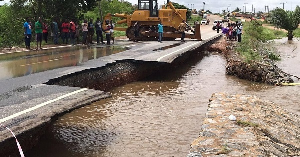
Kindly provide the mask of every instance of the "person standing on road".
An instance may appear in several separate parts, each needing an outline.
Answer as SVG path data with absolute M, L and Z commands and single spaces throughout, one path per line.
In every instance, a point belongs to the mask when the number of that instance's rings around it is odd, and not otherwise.
M 88 29 L 88 25 L 87 20 L 84 20 L 83 24 L 82 22 L 82 31 L 83 39 L 82 44 L 87 44 L 87 39 Z
M 218 20 L 216 25 L 217 29 L 217 33 L 219 33 L 220 26 L 220 22 Z
M 69 33 L 69 29 L 70 25 L 67 19 L 66 19 L 64 23 L 62 25 L 62 36 L 61 36 L 63 41 L 63 45 L 64 43 L 67 44 L 68 44 Z
M 31 35 L 31 25 L 29 17 L 27 17 L 26 20 L 27 21 L 23 24 L 24 30 L 25 43 L 26 49 L 30 50 L 30 45 L 32 33 Z
M 92 44 L 93 37 L 94 33 L 94 28 L 93 19 L 90 19 L 90 22 L 88 24 L 88 43 L 91 44 Z
M 110 40 L 111 40 L 110 36 L 111 30 L 110 32 L 111 27 L 110 22 L 109 20 L 104 21 L 106 22 L 106 28 L 104 29 L 106 36 L 107 41 L 107 45 L 110 45 Z
M 45 21 L 43 24 L 43 37 L 46 44 L 48 40 L 48 25 Z
M 35 26 L 36 40 L 37 46 L 36 50 L 38 50 L 38 44 L 41 50 L 42 49 L 41 47 L 43 31 L 42 22 L 41 17 L 39 17 L 37 23 L 36 21 Z
M 78 21 L 75 22 L 78 24 L 74 24 L 77 26 L 75 26 L 76 32 L 75 31 L 76 44 L 79 44 L 79 39 L 80 31 L 79 26 L 80 26 Z
M 59 30 L 58 25 L 56 21 L 57 20 L 53 20 L 51 27 L 52 31 L 53 38 L 53 42 L 56 46 L 58 43 L 58 34 Z
M 163 26 L 161 22 L 161 20 L 158 25 L 158 33 L 159 37 L 158 42 L 162 42 L 163 32 Z
M 242 28 L 241 24 L 239 22 L 236 27 L 236 31 L 238 39 L 238 42 L 241 42 Z
M 101 43 L 104 44 L 103 39 L 102 25 L 102 21 L 101 23 L 100 18 L 97 18 L 96 22 L 95 23 L 96 32 L 97 40 L 97 44 L 99 44 L 100 43 L 99 38 L 101 39 Z
M 114 36 L 114 25 L 112 19 L 110 22 L 110 37 L 113 42 L 112 44 L 114 44 L 115 39 Z
M 134 35 L 135 37 L 134 41 L 137 42 L 137 38 L 139 37 L 139 27 L 140 27 L 138 22 L 139 21 L 135 22 L 134 27 Z
M 71 43 L 73 47 L 75 44 L 75 40 L 76 26 L 75 24 L 71 19 L 70 24 L 70 33 Z
M 180 33 L 181 31 L 181 42 L 185 42 L 184 37 L 185 39 L 185 33 L 186 27 L 185 20 L 183 20 L 182 23 L 180 23 L 178 27 L 179 31 Z

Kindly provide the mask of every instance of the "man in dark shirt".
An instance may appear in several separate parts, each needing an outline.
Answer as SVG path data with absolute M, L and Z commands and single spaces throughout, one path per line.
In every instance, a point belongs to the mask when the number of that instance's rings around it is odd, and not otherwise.
M 102 25 L 102 21 L 101 23 L 100 18 L 97 18 L 96 22 L 95 23 L 96 32 L 97 38 L 97 44 L 99 44 L 99 36 L 101 39 L 101 43 L 104 44 L 103 39 Z
M 88 43 L 92 44 L 92 42 L 94 31 L 94 26 L 93 21 L 91 18 L 90 21 L 88 24 Z

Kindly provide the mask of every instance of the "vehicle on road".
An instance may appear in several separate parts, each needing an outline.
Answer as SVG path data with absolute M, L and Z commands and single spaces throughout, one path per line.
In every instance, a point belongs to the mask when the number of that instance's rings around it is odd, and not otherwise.
M 158 32 L 158 28 L 157 26 L 160 22 L 163 26 L 163 40 L 176 40 L 174 39 L 179 38 L 183 35 L 179 30 L 179 26 L 183 21 L 186 25 L 186 30 L 191 30 L 191 26 L 187 22 L 186 14 L 188 10 L 186 9 L 176 9 L 170 1 L 171 0 L 167 0 L 167 4 L 160 9 L 159 9 L 158 5 L 157 0 L 138 0 L 138 8 L 131 14 L 118 14 L 120 13 L 113 14 L 109 13 L 104 17 L 103 21 L 111 21 L 113 17 L 118 17 L 122 20 L 114 22 L 117 23 L 113 30 L 121 31 L 125 31 L 128 38 L 133 41 L 153 41 L 157 40 Z M 197 25 L 193 31 L 192 29 L 193 34 L 186 34 L 184 38 L 189 38 L 194 39 L 201 40 L 200 27 L 201 26 Z M 103 22 L 102 28 L 106 28 L 107 26 L 106 22 Z M 126 26 L 120 27 L 120 24 L 125 24 Z M 134 27 L 136 23 L 138 27 Z
M 213 26 L 212 29 L 215 30 L 217 25 L 217 22 L 219 21 L 221 29 L 223 26 L 223 21 L 222 20 L 216 20 L 213 22 Z
M 207 19 L 202 19 L 201 21 L 201 25 L 207 25 L 208 23 Z

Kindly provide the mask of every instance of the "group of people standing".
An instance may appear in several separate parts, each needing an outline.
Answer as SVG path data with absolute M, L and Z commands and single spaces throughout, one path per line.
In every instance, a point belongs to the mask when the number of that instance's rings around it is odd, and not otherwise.
M 240 42 L 241 42 L 242 28 L 243 30 L 243 28 L 240 22 L 235 22 L 237 23 L 228 23 L 227 27 L 226 28 L 222 28 L 222 33 L 226 35 L 227 40 L 234 40 Z
M 42 22 L 42 19 L 39 17 L 36 23 L 32 26 L 30 18 L 26 18 L 26 21 L 23 26 L 24 27 L 25 43 L 26 49 L 30 49 L 30 44 L 32 37 L 32 30 L 33 26 L 36 35 L 37 49 L 42 49 L 42 40 L 43 38 L 47 44 L 48 40 L 48 32 L 50 32 L 53 39 L 53 44 L 59 44 L 59 37 L 61 37 L 63 44 L 68 44 L 69 38 L 72 45 L 79 44 L 80 30 L 82 33 L 82 44 L 92 44 L 93 38 L 96 31 L 97 38 L 97 44 L 101 44 L 99 43 L 105 44 L 103 41 L 103 31 L 106 35 L 107 45 L 110 45 L 110 40 L 113 40 L 114 44 L 113 29 L 114 25 L 111 20 L 105 20 L 105 28 L 102 28 L 102 23 L 98 17 L 94 23 L 91 18 L 90 21 L 84 20 L 80 28 L 80 25 L 75 23 L 73 20 L 66 20 L 62 23 L 60 27 L 59 26 L 57 20 L 53 20 L 49 26 L 46 22 Z
M 42 49 L 41 46 L 43 35 L 44 32 L 46 36 L 47 35 L 46 31 L 43 30 L 46 29 L 43 24 L 41 18 L 39 17 L 37 22 L 35 22 L 35 26 L 36 40 L 37 48 L 36 48 L 38 51 L 38 48 Z M 29 18 L 26 18 L 26 21 L 23 26 L 24 28 L 25 43 L 26 49 L 30 49 L 30 44 L 32 36 L 32 26 Z

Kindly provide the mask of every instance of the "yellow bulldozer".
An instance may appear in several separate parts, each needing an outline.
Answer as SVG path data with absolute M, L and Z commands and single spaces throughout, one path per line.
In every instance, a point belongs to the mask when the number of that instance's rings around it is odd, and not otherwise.
M 116 25 L 126 23 L 128 27 L 114 27 L 114 30 L 126 31 L 126 36 L 131 40 L 137 40 L 141 41 L 150 40 L 157 40 L 158 35 L 157 30 L 158 30 L 157 25 L 161 22 L 164 30 L 163 35 L 163 40 L 174 40 L 181 37 L 181 32 L 178 31 L 178 27 L 183 20 L 186 21 L 186 17 L 187 9 L 176 9 L 169 0 L 167 0 L 167 4 L 160 9 L 158 9 L 158 5 L 157 0 L 138 0 L 138 9 L 134 11 L 132 15 L 124 14 L 112 14 L 108 13 L 102 21 L 110 21 L 112 17 L 120 17 L 123 19 L 116 22 Z M 201 40 L 200 27 L 198 23 L 192 31 L 194 33 L 187 33 L 185 37 L 193 39 Z M 103 22 L 103 27 L 104 29 L 107 23 Z M 186 22 L 187 28 L 191 28 Z M 138 27 L 135 27 L 135 24 L 138 24 Z

